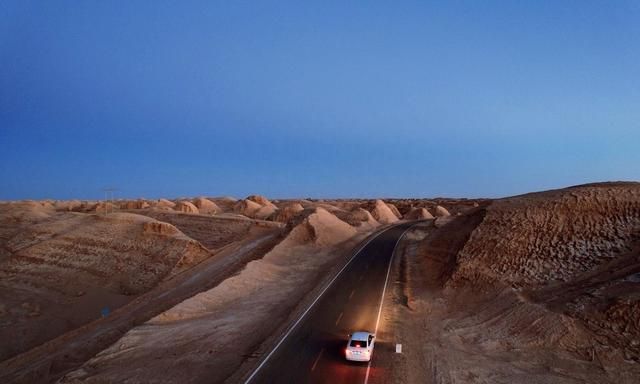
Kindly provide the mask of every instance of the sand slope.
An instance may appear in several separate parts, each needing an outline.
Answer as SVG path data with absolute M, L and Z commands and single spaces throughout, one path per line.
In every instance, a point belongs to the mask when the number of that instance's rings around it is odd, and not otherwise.
M 304 210 L 303 206 L 298 203 L 290 203 L 285 205 L 280 209 L 273 213 L 269 219 L 275 221 L 279 222 L 286 223 L 292 219 L 296 215 Z
M 138 382 L 222 382 L 242 363 L 244 355 L 250 354 L 263 339 L 268 336 L 287 315 L 291 309 L 315 283 L 324 270 L 334 263 L 341 253 L 333 247 L 357 234 L 356 230 L 322 208 L 317 208 L 298 220 L 285 238 L 261 259 L 250 262 L 240 274 L 226 280 L 218 286 L 188 299 L 142 325 L 133 329 L 111 347 L 103 351 L 80 368 L 66 376 L 61 382 L 116 382 L 126 380 Z
M 9 210 L 22 217 L 28 216 L 32 219 L 13 224 L 20 228 L 12 233 L 7 228 L 3 228 L 0 263 L 0 297 L 2 304 L 1 312 L 12 308 L 24 308 L 19 311 L 11 310 L 3 315 L 4 326 L 0 332 L 3 340 L 0 359 L 6 358 L 98 317 L 104 307 L 115 308 L 129 301 L 131 296 L 148 290 L 168 275 L 177 273 L 212 255 L 206 249 L 171 225 L 135 214 L 115 213 L 107 216 L 67 213 L 45 216 L 41 209 L 36 210 L 40 219 L 33 221 L 33 210 L 13 207 Z M 8 335 L 20 331 L 22 338 L 13 338 Z
M 372 216 L 381 224 L 389 224 L 398 221 L 398 216 L 395 215 L 392 209 L 389 208 L 384 201 L 380 200 L 376 200 L 373 208 L 371 212 Z
M 180 201 L 178 202 L 177 202 L 174 208 L 177 211 L 187 213 L 199 213 L 198 209 L 194 204 L 189 201 Z
M 272 206 L 276 206 L 265 197 L 260 195 L 251 195 L 246 198 L 246 200 L 252 201 L 262 206 Z
M 236 203 L 233 207 L 233 212 L 242 215 L 247 216 L 245 217 L 255 218 L 256 214 L 263 208 L 263 206 L 251 200 L 244 199 L 246 200 L 241 200 Z
M 157 202 L 156 206 L 158 207 L 169 208 L 173 209 L 176 205 L 175 203 L 166 199 L 159 199 Z
M 135 209 L 143 209 L 148 208 L 150 207 L 150 203 L 145 200 L 128 200 L 130 201 L 125 201 L 120 203 L 119 208 L 120 206 L 120 209 L 130 210 Z
M 399 324 L 393 338 L 404 340 L 408 349 L 420 351 L 394 367 L 396 382 L 445 382 L 584 383 L 636 383 L 640 377 L 640 192 L 640 183 L 602 183 L 500 199 L 487 206 L 472 207 L 467 214 L 452 217 L 440 227 L 425 226 L 423 236 L 406 236 L 415 242 L 407 245 L 399 261 L 401 286 L 396 291 L 395 319 Z
M 450 212 L 445 208 L 442 206 L 439 205 L 435 207 L 435 216 L 438 217 L 446 217 L 450 216 Z
M 222 209 L 213 202 L 203 197 L 198 198 L 194 199 L 193 203 L 198 209 L 199 213 L 204 214 L 214 214 L 222 212 Z
M 525 195 L 496 201 L 488 208 L 484 221 L 473 233 L 458 259 L 460 265 L 454 280 L 469 279 L 488 281 L 499 281 L 515 285 L 534 285 L 557 281 L 566 281 L 583 272 L 588 271 L 630 250 L 632 241 L 636 241 L 640 228 L 640 183 L 620 184 L 580 187 Z
M 209 200 L 215 203 L 222 211 L 223 212 L 231 212 L 233 211 L 233 207 L 237 202 L 238 200 L 232 197 L 211 197 L 213 198 L 209 198 Z
M 407 220 L 415 220 L 428 219 L 432 219 L 435 217 L 425 208 L 413 208 L 413 209 L 406 214 L 405 214 L 403 218 Z

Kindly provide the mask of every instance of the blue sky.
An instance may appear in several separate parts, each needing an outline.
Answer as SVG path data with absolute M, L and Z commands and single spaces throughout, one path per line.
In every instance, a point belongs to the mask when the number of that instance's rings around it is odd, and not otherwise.
M 121 196 L 138 197 L 263 194 L 272 197 L 361 197 L 502 196 L 596 181 L 640 179 L 640 5 L 637 1 L 371 2 L 130 1 L 36 2 L 22 0 L 0 2 L 0 199 L 45 198 L 93 198 L 102 196 L 101 187 L 116 186 Z

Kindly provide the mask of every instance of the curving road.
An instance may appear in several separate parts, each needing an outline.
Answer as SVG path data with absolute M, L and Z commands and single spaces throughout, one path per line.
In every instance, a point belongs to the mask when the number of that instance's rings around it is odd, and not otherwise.
M 277 345 L 248 377 L 244 383 L 366 383 L 370 378 L 370 374 L 376 370 L 376 353 L 374 352 L 371 364 L 347 362 L 343 357 L 348 333 L 359 330 L 379 331 L 384 325 L 380 317 L 384 289 L 387 285 L 390 264 L 395 247 L 405 231 L 416 222 L 398 224 L 377 235 L 359 251 L 328 288 L 280 341 Z M 382 343 L 392 343 L 378 338 L 375 349 L 379 349 Z M 376 380 L 385 376 L 380 369 L 375 372 Z

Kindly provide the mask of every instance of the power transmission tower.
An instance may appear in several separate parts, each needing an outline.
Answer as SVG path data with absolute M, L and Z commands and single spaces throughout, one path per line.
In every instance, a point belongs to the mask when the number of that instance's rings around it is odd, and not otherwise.
M 104 191 L 105 195 L 104 205 L 105 215 L 109 213 L 109 206 L 111 206 L 111 213 L 113 213 L 113 208 L 114 192 L 119 190 L 117 188 L 111 187 L 101 189 Z

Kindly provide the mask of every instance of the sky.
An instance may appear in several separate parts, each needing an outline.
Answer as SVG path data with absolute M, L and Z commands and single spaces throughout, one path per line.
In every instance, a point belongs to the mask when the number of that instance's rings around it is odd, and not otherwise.
M 259 193 L 272 198 L 303 197 L 497 197 L 605 180 L 640 180 L 640 2 L 636 1 L 261 1 L 53 1 L 3 0 L 0 4 L 0 200 L 100 198 L 105 187 L 117 188 L 117 197 L 242 196 Z

